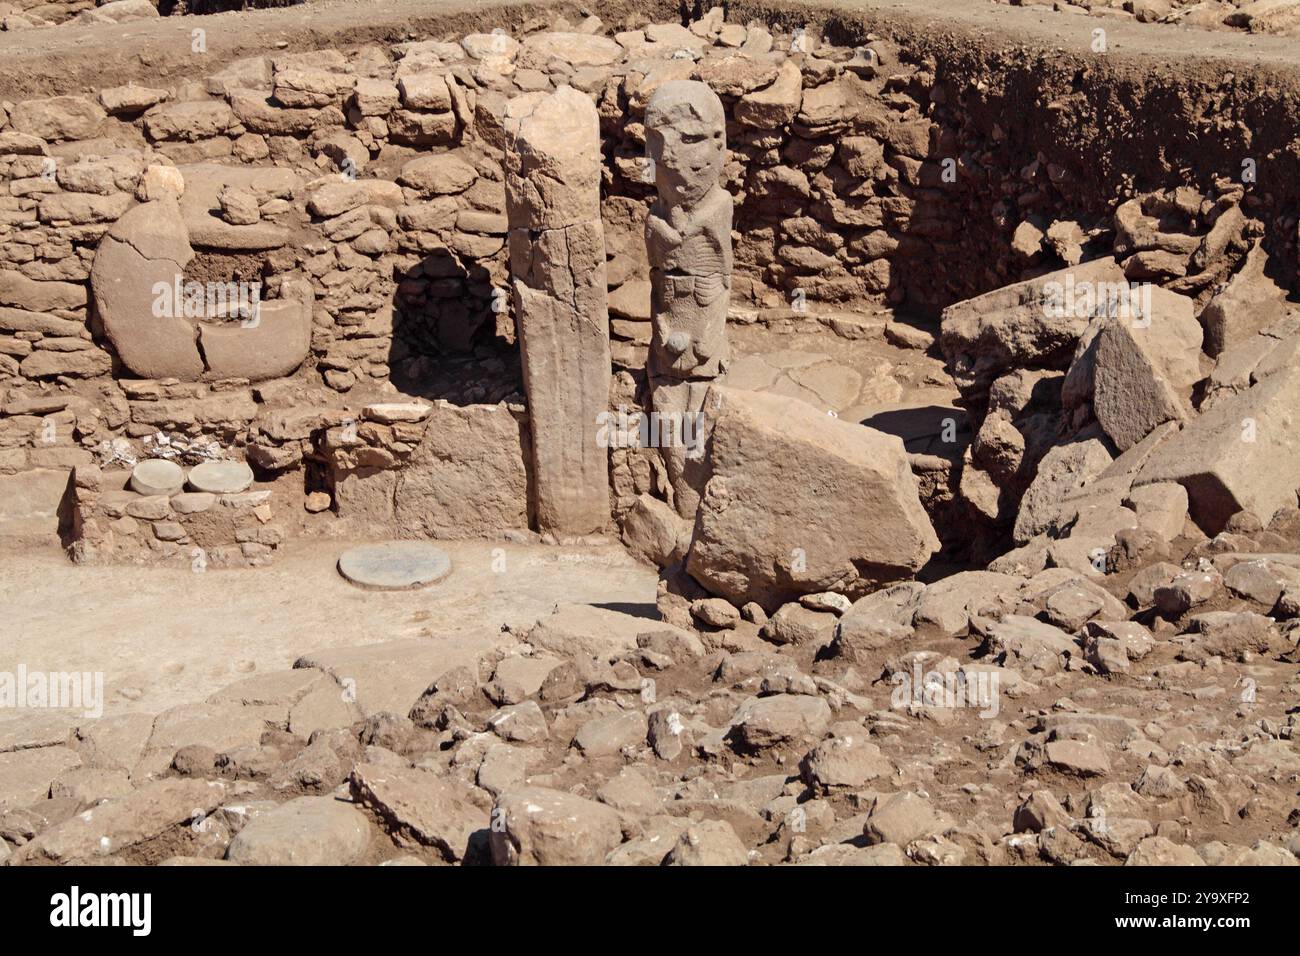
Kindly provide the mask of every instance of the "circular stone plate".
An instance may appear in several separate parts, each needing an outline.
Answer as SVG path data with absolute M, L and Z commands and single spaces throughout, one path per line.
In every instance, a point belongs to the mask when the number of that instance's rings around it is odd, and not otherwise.
M 145 459 L 134 466 L 129 483 L 131 490 L 143 495 L 170 495 L 180 491 L 184 485 L 186 478 L 184 471 L 174 462 L 164 459 Z
M 442 550 L 426 542 L 402 541 L 356 547 L 344 552 L 339 558 L 338 569 L 344 578 L 356 586 L 371 590 L 407 590 L 421 588 L 441 580 L 451 572 L 450 557 Z
M 246 490 L 253 482 L 253 473 L 246 463 L 235 461 L 206 461 L 191 469 L 188 478 L 189 485 L 194 491 L 218 494 L 235 494 Z

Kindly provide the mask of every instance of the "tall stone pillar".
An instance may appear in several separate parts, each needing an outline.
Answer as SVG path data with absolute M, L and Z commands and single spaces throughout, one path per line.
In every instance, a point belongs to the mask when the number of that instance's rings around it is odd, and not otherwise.
M 598 416 L 607 411 L 611 375 L 604 237 L 600 214 L 601 156 L 597 110 L 587 95 L 566 86 L 550 94 L 526 94 L 507 103 L 505 164 L 510 268 L 531 427 L 535 518 L 540 531 L 577 535 L 601 532 L 610 521 L 607 449 L 598 442 Z
M 723 377 L 730 355 L 725 323 L 729 305 L 733 259 L 731 240 L 733 199 L 720 183 L 726 156 L 724 111 L 720 99 L 706 84 L 696 81 L 670 81 L 655 90 L 646 107 L 646 136 L 658 197 L 646 219 L 646 242 L 651 271 L 651 347 L 648 367 L 652 410 L 658 417 L 661 451 L 679 516 L 690 519 L 696 513 L 705 477 L 700 466 L 709 423 L 702 421 L 708 384 Z M 676 423 L 686 442 L 661 442 L 668 422 Z

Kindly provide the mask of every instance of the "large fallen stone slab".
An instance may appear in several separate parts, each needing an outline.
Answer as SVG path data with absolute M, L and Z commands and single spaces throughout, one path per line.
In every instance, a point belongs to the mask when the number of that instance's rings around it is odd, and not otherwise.
M 833 590 L 854 599 L 881 584 L 912 576 L 940 546 L 923 506 L 900 438 L 833 418 L 800 401 L 713 385 L 705 401 L 705 416 L 713 423 L 706 463 L 711 473 L 697 519 L 687 564 L 687 571 L 709 591 L 740 605 L 754 600 L 770 612 L 803 594 Z
M 1201 376 L 1199 363 L 1202 330 L 1193 313 L 1192 299 L 1148 286 L 1142 288 L 1143 299 L 1149 297 L 1149 314 L 1102 318 L 1095 342 L 1092 399 L 1094 415 L 1121 452 L 1138 443 L 1157 426 L 1165 422 L 1183 420 L 1188 416 L 1191 388 Z
M 76 717 L 57 712 L 37 710 L 21 712 L 19 716 L 0 719 L 0 754 L 32 749 L 67 745 L 76 722 Z
M 1207 381 L 1199 410 L 1205 412 L 1230 396 L 1244 391 L 1257 381 L 1283 365 L 1291 364 L 1291 360 L 1300 350 L 1300 313 L 1294 313 L 1272 324 L 1220 353 L 1216 364 Z
M 1204 330 L 1204 351 L 1211 356 L 1216 356 L 1244 342 L 1256 333 L 1285 316 L 1288 310 L 1287 300 L 1288 292 L 1267 275 L 1269 259 L 1262 246 L 1257 243 L 1248 253 L 1241 268 L 1206 306 L 1199 317 Z
M 1087 437 L 1054 447 L 1040 461 L 1035 477 L 1022 498 L 1013 531 L 1013 538 L 1017 544 L 1024 544 L 1040 532 L 1060 530 L 1060 526 L 1073 518 L 1077 511 L 1068 507 L 1068 500 L 1094 481 L 1111 465 L 1113 458 L 1104 441 L 1097 437 Z
M 76 728 L 72 745 L 80 753 L 84 767 L 132 770 L 140 762 L 152 733 L 155 717 L 149 714 L 127 713 L 84 722 Z M 140 774 L 146 773 L 142 766 Z
M 1029 367 L 1063 368 L 1070 362 L 1075 344 L 1098 308 L 1098 303 L 1118 298 L 1130 288 L 1118 263 L 1107 257 L 1020 282 L 949 306 L 942 311 L 940 346 L 962 397 L 981 406 L 992 381 L 1008 370 Z
M 1248 511 L 1266 525 L 1280 508 L 1296 506 L 1300 475 L 1300 434 L 1297 430 L 1296 409 L 1300 407 L 1300 368 L 1289 367 L 1270 375 L 1251 388 L 1221 401 L 1157 447 L 1135 479 L 1134 486 L 1175 480 L 1187 489 L 1191 517 L 1202 530 L 1212 535 L 1223 530 L 1229 518 L 1238 511 Z
M 310 669 L 291 669 L 256 673 L 228 685 L 210 695 L 206 702 L 213 704 L 235 704 L 281 726 L 288 722 L 296 706 L 318 689 L 328 686 L 328 691 L 336 698 L 340 695 L 333 681 L 318 671 Z M 340 725 L 353 723 L 350 719 Z

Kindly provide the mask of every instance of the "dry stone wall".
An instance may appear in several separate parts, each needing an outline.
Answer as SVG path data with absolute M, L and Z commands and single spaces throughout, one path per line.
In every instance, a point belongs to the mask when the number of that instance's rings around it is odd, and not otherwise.
M 818 321 L 852 338 L 854 309 L 892 306 L 932 314 L 953 301 L 1114 251 L 1125 279 L 1157 282 L 1205 307 L 1275 219 L 1228 177 L 1102 202 L 1076 171 L 1020 150 L 1022 132 L 987 119 L 998 94 L 871 35 L 844 37 L 838 46 L 810 31 L 726 23 L 717 9 L 688 25 L 655 24 L 619 31 L 592 18 L 576 26 L 250 58 L 202 78 L 157 88 L 135 85 L 0 105 L 0 331 L 0 471 L 128 462 L 146 454 L 142 439 L 160 434 L 212 439 L 267 477 L 304 467 L 305 490 L 324 489 L 339 501 L 394 501 L 395 476 L 419 443 L 372 428 L 361 460 L 327 432 L 363 420 L 361 408 L 397 394 L 489 409 L 523 402 L 507 267 L 504 157 L 507 101 L 568 86 L 591 98 L 601 121 L 603 221 L 613 379 L 610 404 L 645 404 L 651 288 L 643 225 L 655 192 L 647 159 L 645 111 L 653 93 L 667 82 L 702 80 L 720 96 L 727 119 L 723 184 L 735 201 L 730 321 L 793 327 Z M 645 456 L 613 454 L 613 509 L 620 519 L 658 480 Z M 991 477 L 1014 487 L 1050 442 L 1000 465 L 993 431 L 978 446 L 970 483 Z M 1064 371 L 1065 352 L 991 358 L 960 342 L 944 342 L 960 385 L 968 362 Z M 994 421 L 1055 434 L 1061 430 L 1055 396 L 1041 415 L 1028 400 Z M 996 367 L 962 388 L 981 426 Z M 531 511 L 512 493 L 506 522 L 490 500 L 484 527 L 498 528 Z M 512 448 L 530 447 L 519 410 L 493 418 L 517 424 Z M 368 481 L 391 484 L 386 493 L 347 494 L 340 486 Z

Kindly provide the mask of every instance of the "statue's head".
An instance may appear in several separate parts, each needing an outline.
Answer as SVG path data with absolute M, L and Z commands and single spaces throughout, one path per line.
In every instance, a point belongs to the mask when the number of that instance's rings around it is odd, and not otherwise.
M 654 165 L 655 183 L 661 199 L 669 205 L 696 202 L 720 181 L 725 157 L 725 116 L 721 100 L 705 83 L 694 81 L 670 81 L 659 87 L 651 96 L 646 109 L 646 135 L 648 154 Z

